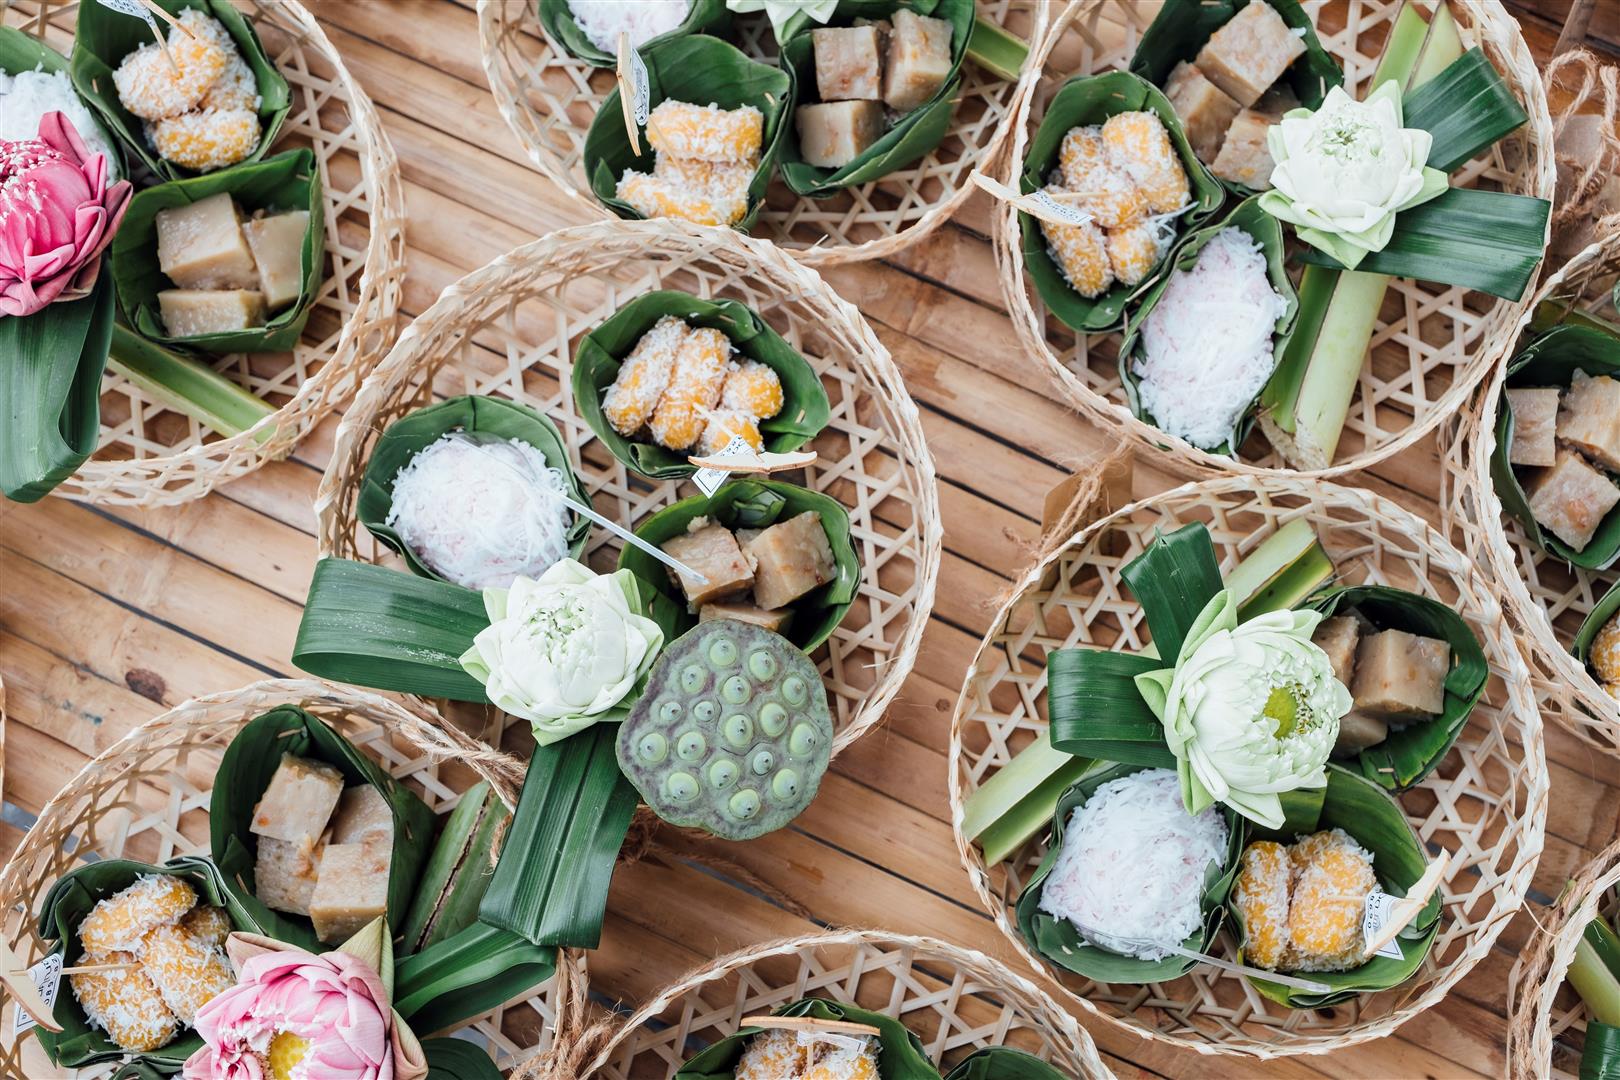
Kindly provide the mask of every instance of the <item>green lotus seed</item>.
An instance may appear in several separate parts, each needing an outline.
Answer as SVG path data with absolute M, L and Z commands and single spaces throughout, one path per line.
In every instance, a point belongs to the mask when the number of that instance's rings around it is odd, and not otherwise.
M 766 682 L 774 678 L 777 671 L 777 664 L 775 658 L 769 653 L 763 650 L 759 650 L 750 654 L 748 661 L 748 669 L 755 679 Z
M 666 795 L 671 799 L 677 802 L 687 802 L 697 797 L 700 792 L 700 786 L 696 778 L 685 772 L 672 772 L 667 778 L 665 787 Z
M 724 722 L 723 734 L 726 741 L 738 749 L 746 749 L 752 742 L 754 733 L 752 719 L 748 716 L 740 713 L 728 716 Z
M 775 738 L 781 735 L 786 728 L 788 720 L 786 710 L 778 703 L 773 701 L 765 704 L 759 710 L 759 722 L 762 730 L 768 737 Z
M 737 647 L 735 642 L 729 638 L 720 637 L 709 643 L 708 656 L 711 662 L 718 667 L 729 667 L 737 661 Z
M 808 698 L 808 689 L 803 679 L 796 675 L 790 675 L 782 681 L 781 689 L 783 694 L 790 703 L 796 706 L 802 706 Z
M 787 800 L 795 797 L 799 789 L 799 775 L 794 769 L 783 769 L 772 779 L 772 792 L 779 799 Z
M 637 752 L 640 759 L 651 764 L 655 764 L 664 760 L 667 754 L 668 747 L 666 738 L 662 734 L 655 732 L 648 732 L 637 742 Z
M 707 723 L 715 720 L 719 714 L 719 706 L 714 701 L 706 699 L 693 704 L 692 711 L 694 718 L 701 722 Z
M 706 740 L 701 733 L 694 731 L 688 731 L 681 736 L 677 744 L 676 753 L 681 760 L 691 762 L 700 760 L 707 752 Z
M 751 688 L 746 678 L 740 675 L 736 675 L 727 679 L 721 687 L 721 697 L 728 703 L 734 705 L 741 705 L 747 702 L 751 695 Z
M 758 793 L 750 789 L 744 789 L 733 795 L 728 802 L 728 809 L 733 817 L 740 820 L 748 820 L 757 815 L 761 807 L 761 799 Z
M 751 768 L 756 775 L 762 776 L 771 772 L 775 765 L 775 756 L 769 749 L 761 749 L 754 754 L 751 760 Z
M 684 693 L 693 694 L 700 692 L 706 687 L 708 679 L 708 672 L 699 664 L 689 664 L 680 672 L 680 686 Z
M 711 786 L 716 789 L 725 789 L 735 782 L 741 772 L 738 766 L 733 760 L 722 758 L 711 763 L 708 771 L 708 775 Z
M 672 725 L 679 722 L 683 714 L 683 707 L 679 701 L 670 700 L 663 703 L 659 708 L 659 718 L 664 724 Z
M 820 740 L 815 728 L 808 723 L 801 722 L 794 727 L 789 739 L 789 750 L 793 755 L 802 757 L 808 755 L 818 744 Z

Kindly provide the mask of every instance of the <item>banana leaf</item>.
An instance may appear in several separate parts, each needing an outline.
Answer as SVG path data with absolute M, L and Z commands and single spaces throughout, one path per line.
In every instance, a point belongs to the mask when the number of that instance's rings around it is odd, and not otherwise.
M 1032 949 L 1052 963 L 1072 972 L 1106 983 L 1136 985 L 1169 980 L 1187 974 L 1198 962 L 1175 955 L 1152 961 L 1116 953 L 1086 941 L 1072 922 L 1039 910 L 1043 888 L 1058 859 L 1074 811 L 1083 806 L 1104 783 L 1142 771 L 1142 766 L 1103 762 L 1073 786 L 1060 799 L 1052 823 L 1049 849 L 1016 901 L 1015 914 L 1020 933 Z M 1226 806 L 1212 808 L 1224 817 L 1229 835 L 1224 863 L 1207 867 L 1200 905 L 1205 917 L 1204 925 L 1180 944 L 1189 951 L 1208 952 L 1221 922 L 1226 895 L 1233 882 L 1244 843 L 1245 827 L 1243 819 Z M 1110 872 L 1128 873 L 1130 868 L 1118 867 Z
M 69 60 L 38 39 L 12 26 L 0 26 L 0 73 L 14 75 L 37 70 L 53 73 L 71 74 Z M 109 132 L 99 120 L 94 120 L 101 138 L 111 151 L 114 178 L 124 177 L 128 171 L 119 140 Z M 86 105 L 93 119 L 96 115 L 95 107 Z
M 96 110 L 129 152 L 157 176 L 169 180 L 197 175 L 160 157 L 145 140 L 144 123 L 121 105 L 112 77 L 114 71 L 128 54 L 151 41 L 151 32 L 145 22 L 117 12 L 97 2 L 80 8 L 70 72 L 79 95 Z M 159 6 L 175 16 L 187 8 L 196 8 L 219 20 L 251 69 L 258 87 L 261 134 L 259 143 L 245 161 L 257 161 L 263 158 L 275 141 L 291 108 L 291 94 L 287 83 L 266 52 L 251 24 L 228 0 L 154 0 Z M 171 30 L 159 19 L 157 25 L 166 38 Z
M 538 0 L 538 17 L 546 36 L 575 58 L 597 67 L 614 68 L 617 62 L 617 49 L 603 50 L 592 43 L 579 26 L 567 0 Z M 730 13 L 723 0 L 690 0 L 688 13 L 677 28 L 643 43 L 637 51 L 642 51 L 678 37 L 713 31 L 717 36 L 729 29 Z
M 501 1080 L 503 1074 L 490 1057 L 488 1052 L 466 1040 L 453 1038 L 423 1040 L 422 1046 L 428 1067 L 427 1080 Z
M 576 409 L 614 457 L 639 475 L 660 480 L 685 478 L 696 471 L 684 455 L 651 443 L 624 438 L 607 422 L 600 401 L 616 377 L 622 361 L 646 332 L 664 316 L 678 316 L 693 326 L 720 329 L 743 357 L 766 364 L 780 377 L 784 404 L 776 417 L 759 422 L 765 450 L 780 453 L 800 449 L 826 426 L 831 412 L 826 390 L 808 361 L 752 310 L 734 300 L 708 300 L 677 291 L 654 291 L 633 299 L 583 338 L 574 352 L 572 383 Z
M 669 40 L 640 50 L 649 76 L 650 106 L 654 108 L 666 99 L 733 109 L 753 104 L 764 114 L 762 156 L 749 187 L 748 212 L 734 227 L 746 233 L 756 220 L 788 127 L 794 98 L 793 76 L 772 66 L 755 61 L 730 44 L 705 35 L 692 35 Z M 616 183 L 626 170 L 652 171 L 656 154 L 642 131 L 640 156 L 631 148 L 622 112 L 619 89 L 612 90 L 588 129 L 581 162 L 596 198 L 621 218 L 638 219 L 642 216 L 616 195 Z
M 325 951 L 315 938 L 313 924 L 307 917 L 268 909 L 255 894 L 254 867 L 258 839 L 251 829 L 255 808 L 286 753 L 324 762 L 341 770 L 346 786 L 369 783 L 382 794 L 392 810 L 394 822 L 388 893 L 388 925 L 401 926 L 433 840 L 436 818 L 424 802 L 334 729 L 301 708 L 283 704 L 245 724 L 224 752 L 215 780 L 209 810 L 211 849 L 228 893 L 262 925 L 270 927 L 269 935 L 313 952 Z
M 357 500 L 357 517 L 369 532 L 388 547 L 401 555 L 414 574 L 440 581 L 446 580 L 421 561 L 387 521 L 393 505 L 393 486 L 398 475 L 420 451 L 451 431 L 462 430 L 527 443 L 542 452 L 548 464 L 568 477 L 568 493 L 581 504 L 589 505 L 589 497 L 571 463 L 560 435 L 550 419 L 523 404 L 500 398 L 470 395 L 449 399 L 417 410 L 393 422 L 381 433 L 372 449 Z M 570 555 L 578 559 L 585 548 L 592 522 L 576 512 L 567 534 Z
M 1249 0 L 1202 0 L 1198 3 L 1167 3 L 1141 37 L 1128 69 L 1135 75 L 1162 87 L 1179 61 L 1192 62 L 1211 36 L 1253 1 Z M 1314 109 L 1320 107 L 1330 88 L 1343 85 L 1343 70 L 1318 39 L 1312 20 L 1296 0 L 1264 0 L 1274 8 L 1288 26 L 1301 36 L 1307 51 L 1291 64 L 1283 77 L 1302 105 Z
M 1557 326 L 1529 344 L 1508 363 L 1505 388 L 1569 387 L 1577 370 L 1592 376 L 1620 376 L 1620 339 L 1591 326 L 1568 324 Z M 1620 507 L 1606 515 L 1585 547 L 1577 551 L 1549 531 L 1543 530 L 1530 510 L 1529 498 L 1508 458 L 1513 437 L 1514 417 L 1506 393 L 1499 397 L 1495 447 L 1490 462 L 1493 485 L 1505 511 L 1518 520 L 1531 542 L 1574 566 L 1590 570 L 1607 569 L 1620 557 Z
M 1571 653 L 1584 664 L 1589 663 L 1592 647 L 1599 632 L 1620 610 L 1620 581 L 1609 587 L 1583 621 L 1571 643 Z
M 125 317 L 134 329 L 151 340 L 215 353 L 288 351 L 297 345 L 321 285 L 324 265 L 324 223 L 320 176 L 312 150 L 301 148 L 189 179 L 177 180 L 140 191 L 133 197 L 110 249 L 110 266 Z M 157 293 L 173 287 L 158 265 L 156 216 L 158 211 L 188 205 L 221 192 L 229 192 L 246 215 L 258 210 L 307 210 L 311 217 L 303 248 L 303 284 L 297 301 L 269 317 L 263 327 L 184 337 L 168 336 L 159 312 Z
M 806 652 L 811 652 L 829 638 L 856 599 L 860 585 L 861 569 L 846 508 L 825 494 L 778 481 L 750 479 L 729 482 L 711 497 L 693 496 L 665 508 L 643 522 L 635 531 L 637 536 L 657 546 L 685 533 L 690 522 L 703 516 L 731 529 L 762 529 L 805 512 L 818 512 L 834 557 L 836 577 L 790 604 L 793 614 L 783 634 Z M 621 552 L 618 568 L 630 570 L 663 599 L 666 609 L 673 612 L 674 626 L 665 628 L 670 642 L 697 624 L 697 615 L 689 610 L 681 589 L 669 570 L 644 552 L 627 545 Z
M 1585 1027 L 1584 1044 L 1578 1072 L 1579 1080 L 1620 1080 L 1620 1028 L 1591 1020 Z
M 1186 171 L 1194 204 L 1177 222 L 1181 234 L 1197 226 L 1219 209 L 1226 195 L 1222 185 L 1195 156 L 1172 106 L 1159 89 L 1130 72 L 1117 71 L 1095 76 L 1078 76 L 1069 80 L 1050 103 L 1023 162 L 1019 186 L 1024 195 L 1045 187 L 1047 176 L 1056 165 L 1063 138 L 1072 127 L 1100 124 L 1113 114 L 1146 109 L 1155 112 L 1163 122 Z M 1094 300 L 1082 297 L 1069 286 L 1050 254 L 1037 219 L 1020 212 L 1024 262 L 1040 296 L 1053 315 L 1073 330 L 1093 333 L 1117 327 L 1127 307 L 1147 291 L 1155 279 L 1157 268 L 1134 287 L 1117 284 Z
M 1328 786 L 1317 793 L 1321 802 L 1305 798 L 1285 800 L 1285 806 L 1301 812 L 1291 812 L 1283 830 L 1273 833 L 1256 828 L 1254 839 L 1274 839 L 1289 843 L 1300 834 L 1340 827 L 1373 855 L 1373 869 L 1384 892 L 1400 897 L 1421 878 L 1428 862 L 1422 843 L 1391 796 L 1381 786 L 1340 766 L 1328 764 Z M 1407 981 L 1421 966 L 1438 933 L 1442 911 L 1441 896 L 1437 890 L 1416 918 L 1395 937 L 1403 955 L 1401 959 L 1377 956 L 1346 972 L 1310 972 L 1309 978 L 1333 987 L 1327 994 L 1303 991 L 1258 978 L 1249 980 L 1258 991 L 1271 1000 L 1293 1008 L 1312 1009 L 1323 1008 L 1353 998 L 1356 994 L 1391 989 Z M 1241 916 L 1231 911 L 1240 945 L 1245 933 Z
M 555 975 L 557 949 L 537 946 L 512 933 L 476 921 L 452 937 L 399 960 L 396 969 L 394 1007 L 419 1035 L 452 1029 L 467 1020 L 531 993 Z
M 800 153 L 796 126 L 791 124 L 784 138 L 780 168 L 784 181 L 797 194 L 819 198 L 831 196 L 841 189 L 874 181 L 915 162 L 937 147 L 947 134 L 961 89 L 961 68 L 974 27 L 975 0 L 841 0 L 827 26 L 850 26 L 857 17 L 871 20 L 888 19 L 900 8 L 949 22 L 951 29 L 951 72 L 930 100 L 899 117 L 878 140 L 844 166 L 833 169 L 808 164 Z M 795 106 L 818 102 L 812 31 L 806 19 L 790 34 L 781 48 L 779 63 L 792 74 L 799 91 Z
M 115 319 L 115 290 L 105 262 L 92 294 L 82 300 L 55 303 L 28 317 L 0 317 L 0 456 L 0 489 L 11 501 L 35 503 L 78 469 L 96 448 L 100 430 L 99 396 Z
M 613 870 L 639 799 L 636 791 L 620 770 L 616 755 L 617 724 L 597 724 L 578 734 L 534 751 L 504 847 L 479 910 L 479 922 L 514 933 L 536 945 L 594 948 L 598 945 Z
M 1286 301 L 1286 312 L 1277 321 L 1273 334 L 1273 353 L 1276 363 L 1280 363 L 1293 333 L 1299 307 L 1298 299 L 1287 272 L 1283 232 L 1279 221 L 1261 209 L 1255 197 L 1240 203 L 1222 219 L 1189 234 L 1175 250 L 1168 268 L 1144 295 L 1127 322 L 1126 333 L 1119 350 L 1119 371 L 1133 415 L 1155 426 L 1157 421 L 1142 407 L 1139 397 L 1138 381 L 1131 368 L 1140 344 L 1143 325 L 1162 297 L 1175 270 L 1191 270 L 1205 245 L 1225 228 L 1239 228 L 1259 244 L 1265 254 L 1268 276 L 1273 287 Z M 1254 422 L 1259 393 L 1224 442 L 1213 449 L 1214 453 L 1233 455 L 1245 439 Z
M 451 937 L 475 923 L 478 908 L 493 876 L 493 854 L 496 841 L 510 819 L 510 810 L 495 796 L 486 780 L 465 791 L 446 819 L 419 881 L 417 892 L 400 934 L 407 951 L 416 951 Z
M 302 670 L 322 678 L 385 690 L 487 704 L 484 686 L 462 668 L 459 658 L 490 623 L 480 594 L 457 586 L 351 560 L 329 557 L 317 562 L 291 659 Z
M 1429 131 L 1433 139 L 1426 164 L 1448 174 L 1529 120 L 1514 94 L 1481 49 L 1476 46 L 1442 70 L 1439 74 L 1402 97 L 1403 126 Z
M 966 1058 L 947 1074 L 944 1080 L 1068 1080 L 1065 1073 L 1054 1066 L 1020 1049 L 1006 1046 L 982 1048 Z
M 101 900 L 123 890 L 145 875 L 165 874 L 181 878 L 194 887 L 200 902 L 224 908 L 234 930 L 273 935 L 273 928 L 229 891 L 219 870 L 204 857 L 180 857 L 158 866 L 124 859 L 99 860 L 74 868 L 56 881 L 44 897 L 38 921 L 38 934 L 68 966 L 77 962 L 82 952 L 77 930 L 84 916 Z M 52 1063 L 63 1068 L 73 1069 L 126 1060 L 153 1075 L 171 1075 L 178 1072 L 186 1059 L 202 1045 L 201 1038 L 188 1028 L 166 1046 L 146 1054 L 131 1055 L 111 1041 L 103 1029 L 91 1026 L 75 995 L 64 984 L 56 999 L 52 1015 L 64 1030 L 57 1034 L 38 1027 L 35 1035 Z
M 824 1021 L 842 1021 L 868 1025 L 879 1030 L 879 1074 L 882 1080 L 939 1080 L 939 1074 L 930 1061 L 920 1039 L 895 1017 L 851 1005 L 819 998 L 807 998 L 775 1010 L 772 1015 L 783 1017 L 810 1017 Z M 731 1080 L 749 1041 L 766 1029 L 750 1025 L 718 1040 L 685 1062 L 674 1074 L 674 1080 Z

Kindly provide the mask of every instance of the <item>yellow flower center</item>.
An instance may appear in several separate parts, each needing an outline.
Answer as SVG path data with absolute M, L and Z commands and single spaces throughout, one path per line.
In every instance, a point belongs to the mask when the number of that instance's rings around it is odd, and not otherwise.
M 1271 690 L 1263 710 L 1263 715 L 1276 722 L 1275 737 L 1279 739 L 1285 739 L 1293 733 L 1297 725 L 1299 704 L 1296 693 L 1290 687 L 1276 687 Z
M 307 1056 L 312 1046 L 309 1040 L 287 1031 L 283 1031 L 274 1036 L 269 1045 L 267 1058 L 270 1080 L 292 1080 L 294 1070 Z

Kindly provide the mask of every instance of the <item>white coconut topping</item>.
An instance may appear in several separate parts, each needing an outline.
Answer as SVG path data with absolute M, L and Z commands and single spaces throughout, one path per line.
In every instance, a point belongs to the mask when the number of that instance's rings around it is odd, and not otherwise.
M 65 114 L 91 153 L 101 153 L 107 157 L 109 181 L 121 178 L 119 163 L 101 127 L 78 96 L 66 72 L 48 73 L 40 69 L 18 73 L 13 78 L 0 71 L 0 140 L 19 141 L 37 139 L 41 118 L 50 111 L 59 111 Z
M 1165 946 L 1179 945 L 1202 924 L 1200 900 L 1208 868 L 1224 860 L 1228 837 L 1226 822 L 1214 806 L 1195 816 L 1185 810 L 1176 773 L 1167 769 L 1144 770 L 1104 783 L 1070 816 L 1059 855 L 1043 886 L 1039 909 L 1075 924 L 1088 941 L 1111 951 L 1153 961 L 1172 955 Z
M 1157 304 L 1143 322 L 1140 352 L 1132 366 L 1142 407 L 1160 429 L 1203 449 L 1214 449 L 1228 439 L 1239 420 L 1267 382 L 1275 366 L 1272 337 L 1277 320 L 1285 314 L 1288 304 L 1270 283 L 1264 251 L 1248 233 L 1234 226 L 1219 230 L 1201 250 L 1191 268 L 1174 270 Z
M 617 55 L 619 33 L 629 33 L 631 47 L 638 49 L 652 39 L 675 30 L 685 21 L 690 9 L 690 0 L 569 0 L 568 6 L 576 24 L 592 44 L 604 52 Z
M 448 433 L 419 452 L 395 477 L 392 506 L 386 522 L 425 565 L 447 580 L 471 589 L 507 588 L 517 576 L 535 578 L 568 554 L 567 532 L 573 513 L 562 500 L 568 480 L 560 470 L 550 467 L 541 451 L 527 442 L 480 437 L 459 431 Z

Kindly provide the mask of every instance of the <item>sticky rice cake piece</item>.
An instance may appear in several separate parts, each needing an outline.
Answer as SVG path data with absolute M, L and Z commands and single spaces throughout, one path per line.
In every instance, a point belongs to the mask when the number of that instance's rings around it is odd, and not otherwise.
M 801 157 L 809 164 L 821 168 L 840 168 L 848 164 L 877 141 L 884 133 L 883 107 L 875 101 L 850 100 L 798 106 L 795 110 L 795 123 L 798 134 Z
M 303 247 L 309 229 L 310 215 L 306 209 L 256 218 L 242 224 L 242 231 L 257 267 L 257 282 L 268 310 L 277 310 L 295 302 L 303 289 Z
M 392 809 L 386 799 L 376 787 L 368 783 L 352 786 L 343 791 L 331 822 L 331 844 L 368 843 L 374 845 L 386 856 L 391 857 L 394 828 Z
M 1620 382 L 1608 376 L 1590 377 L 1578 370 L 1568 390 L 1563 396 L 1556 424 L 1556 433 L 1559 444 L 1580 452 L 1595 463 L 1611 471 L 1620 472 Z
M 1384 718 L 1353 710 L 1340 719 L 1339 729 L 1332 752 L 1333 756 L 1344 757 L 1356 754 L 1387 739 L 1389 730 L 1388 721 Z
M 330 944 L 343 941 L 386 912 L 390 865 L 366 844 L 331 844 L 325 850 L 309 913 L 320 941 Z
M 699 610 L 699 623 L 718 620 L 731 620 L 759 626 L 776 633 L 781 633 L 793 614 L 789 609 L 767 611 L 750 604 L 737 602 L 718 602 L 703 605 Z
M 1233 121 L 1242 110 L 1242 106 L 1207 78 L 1196 65 L 1181 60 L 1173 69 L 1165 85 L 1165 93 L 1182 125 L 1197 157 L 1207 164 L 1215 159 Z
M 1259 190 L 1270 189 L 1270 177 L 1274 167 L 1267 140 L 1269 129 L 1280 121 L 1287 112 L 1298 107 L 1297 98 L 1285 87 L 1278 87 L 1268 92 L 1255 106 L 1241 110 L 1228 128 L 1219 151 L 1211 164 L 1211 170 L 1218 178 Z
M 1355 710 L 1388 719 L 1418 719 L 1439 714 L 1444 708 L 1444 681 L 1450 668 L 1451 652 L 1449 642 L 1392 629 L 1364 634 L 1357 650 L 1355 673 L 1350 687 Z
M 672 538 L 660 545 L 661 550 L 707 578 L 707 582 L 700 582 L 688 575 L 677 571 L 671 571 L 692 609 L 699 609 L 710 601 L 738 595 L 755 584 L 755 573 L 752 561 L 739 546 L 733 534 L 722 525 L 709 523 L 697 529 Z
M 181 338 L 241 330 L 264 325 L 266 312 L 263 294 L 256 290 L 204 290 L 174 289 L 161 291 L 157 295 L 162 322 L 168 337 Z
M 250 831 L 255 835 L 290 841 L 317 838 L 324 832 L 341 796 L 344 785 L 342 773 L 331 764 L 284 753 L 254 811 Z
M 812 41 L 818 94 L 822 102 L 859 100 L 878 101 L 882 95 L 882 34 L 877 25 L 869 24 L 849 27 L 825 27 L 812 30 Z
M 1556 387 L 1541 388 L 1507 388 L 1505 394 L 1513 419 L 1513 432 L 1508 454 L 1509 464 L 1540 467 L 1552 466 L 1556 460 L 1556 439 L 1560 392 Z
M 259 277 L 252 252 L 243 234 L 239 211 L 229 194 L 222 192 L 190 204 L 158 211 L 155 217 L 159 269 L 176 285 L 184 289 L 247 289 L 259 286 Z
M 304 837 L 290 842 L 262 836 L 257 842 L 254 877 L 256 897 L 272 910 L 302 915 L 308 915 L 320 868 L 323 846 L 316 837 Z
M 883 102 L 897 112 L 909 112 L 924 104 L 936 94 L 950 76 L 952 64 L 952 26 L 948 21 L 919 15 L 902 6 L 892 14 L 887 57 L 883 78 Z
M 1620 501 L 1620 490 L 1607 476 L 1595 469 L 1577 454 L 1559 449 L 1553 467 L 1542 470 L 1527 486 L 1528 506 L 1535 521 L 1577 552 L 1584 549 L 1605 517 Z
M 747 555 L 756 563 L 753 593 L 756 606 L 767 611 L 778 610 L 835 577 L 835 565 L 830 545 L 817 512 L 807 511 L 763 531 L 746 547 Z
M 1361 626 L 1359 620 L 1351 615 L 1341 615 L 1328 618 L 1319 623 L 1312 636 L 1312 641 L 1328 655 L 1335 679 L 1348 687 L 1352 680 L 1357 646 L 1361 636 Z
M 1254 105 L 1306 49 L 1303 40 L 1294 34 L 1276 10 L 1262 0 L 1254 0 L 1213 34 L 1196 56 L 1195 63 L 1208 79 L 1244 107 Z

